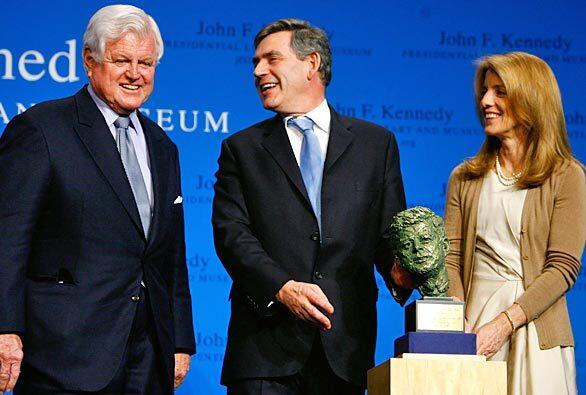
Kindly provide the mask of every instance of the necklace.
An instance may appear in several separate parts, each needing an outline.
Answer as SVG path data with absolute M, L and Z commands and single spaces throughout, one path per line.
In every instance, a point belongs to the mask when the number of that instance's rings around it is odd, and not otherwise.
M 502 168 L 500 164 L 498 154 L 496 154 L 495 166 L 496 168 L 497 177 L 501 183 L 505 186 L 512 186 L 518 181 L 521 176 L 523 172 L 524 171 L 521 171 L 517 173 L 513 173 L 511 178 L 504 175 Z

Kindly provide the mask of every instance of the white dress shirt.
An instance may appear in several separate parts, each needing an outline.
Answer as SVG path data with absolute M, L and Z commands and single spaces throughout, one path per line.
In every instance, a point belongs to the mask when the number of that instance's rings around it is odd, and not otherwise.
M 146 187 L 151 209 L 153 209 L 153 193 L 152 180 L 150 168 L 150 164 L 145 136 L 135 109 L 129 116 L 131 123 L 128 133 L 133 144 L 137 157 L 139 165 Z M 106 122 L 115 141 L 116 141 L 116 128 L 113 123 L 121 116 L 114 111 L 101 99 L 95 93 L 90 85 L 88 85 L 88 91 L 93 100 L 102 114 Z
M 314 128 L 322 153 L 322 157 L 325 161 L 330 130 L 331 113 L 326 100 L 324 99 L 321 104 L 304 115 L 309 118 L 314 122 Z M 300 164 L 300 156 L 303 137 L 303 133 L 295 127 L 287 125 L 287 120 L 295 117 L 291 116 L 286 116 L 283 120 L 288 137 L 298 165 Z

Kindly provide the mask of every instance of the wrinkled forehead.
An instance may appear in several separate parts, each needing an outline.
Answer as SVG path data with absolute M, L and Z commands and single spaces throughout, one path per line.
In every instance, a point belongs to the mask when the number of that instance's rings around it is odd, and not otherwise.
M 277 51 L 285 53 L 291 51 L 291 47 L 292 31 L 279 31 L 268 35 L 261 41 L 259 43 L 255 50 L 255 56 L 264 54 L 264 53 L 272 51 Z
M 141 56 L 156 56 L 157 49 L 155 37 L 151 34 L 138 34 L 132 31 L 124 34 L 117 38 L 106 42 L 106 52 L 117 53 L 124 53 L 133 54 Z

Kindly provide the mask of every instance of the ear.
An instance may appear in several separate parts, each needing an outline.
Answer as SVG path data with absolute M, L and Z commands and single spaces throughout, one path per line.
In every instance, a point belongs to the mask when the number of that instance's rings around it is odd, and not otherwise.
M 319 75 L 319 70 L 322 62 L 320 54 L 316 52 L 313 52 L 307 56 L 305 60 L 308 62 L 309 67 L 307 75 L 308 80 L 312 80 L 318 73 Z
M 91 77 L 93 70 L 93 69 L 97 63 L 94 58 L 90 49 L 88 48 L 84 48 L 83 53 L 83 64 L 86 71 L 87 77 Z
M 450 248 L 450 244 L 448 238 L 447 240 L 447 237 L 443 239 L 442 245 L 443 249 L 447 255 L 448 252 L 449 253 Z

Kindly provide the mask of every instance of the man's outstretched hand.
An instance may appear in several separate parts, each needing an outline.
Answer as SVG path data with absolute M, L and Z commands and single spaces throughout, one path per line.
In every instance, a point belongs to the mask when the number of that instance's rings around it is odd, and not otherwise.
M 400 265 L 397 258 L 395 257 L 393 265 L 391 271 L 392 282 L 399 287 L 406 289 L 413 289 L 417 287 L 417 285 L 412 277 L 412 275 Z
M 318 285 L 309 283 L 299 282 L 290 279 L 279 291 L 276 296 L 277 300 L 283 304 L 294 314 L 299 318 L 314 325 L 323 330 L 331 329 L 331 321 L 323 312 L 330 314 L 334 314 L 334 308 L 324 293 Z

